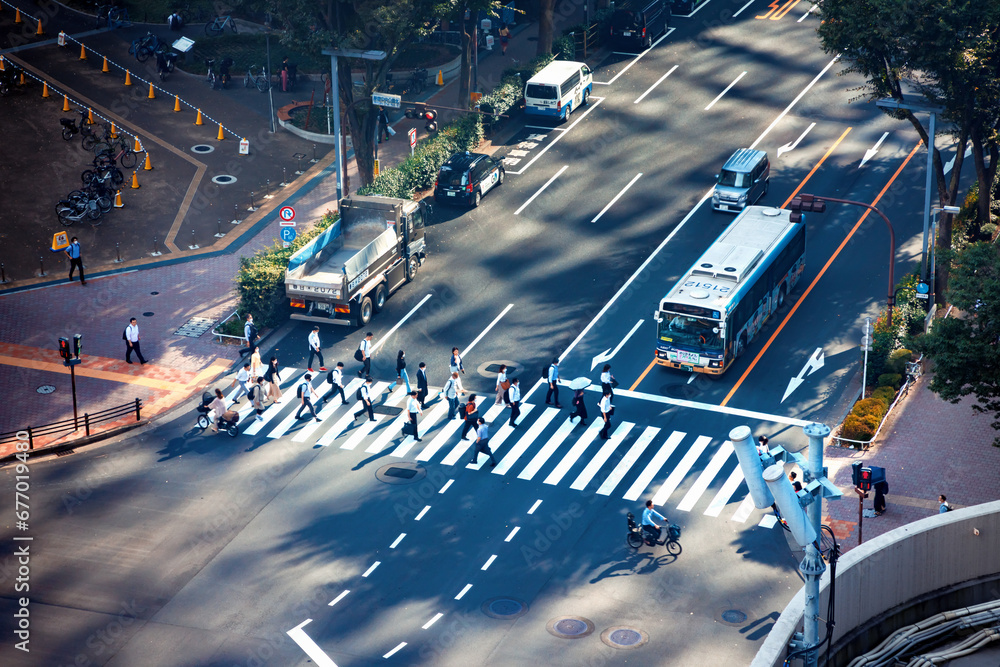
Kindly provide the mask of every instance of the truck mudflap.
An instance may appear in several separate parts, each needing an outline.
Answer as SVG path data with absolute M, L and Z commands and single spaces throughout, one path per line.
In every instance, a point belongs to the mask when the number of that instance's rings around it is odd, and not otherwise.
M 300 313 L 292 313 L 290 318 L 296 320 L 311 322 L 322 324 L 343 325 L 350 326 L 354 326 L 354 321 L 349 319 L 331 318 L 312 316 Z

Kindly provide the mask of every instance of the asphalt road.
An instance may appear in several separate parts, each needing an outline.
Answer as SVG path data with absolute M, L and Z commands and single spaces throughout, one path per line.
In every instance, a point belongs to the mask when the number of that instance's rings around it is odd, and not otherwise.
M 514 364 L 527 394 L 546 359 L 563 354 L 562 377 L 590 376 L 593 356 L 621 345 L 611 362 L 621 383 L 612 441 L 600 441 L 594 428 L 571 425 L 534 390 L 518 430 L 503 426 L 507 413 L 488 411 L 499 466 L 463 466 L 469 455 L 437 402 L 424 412 L 422 444 L 400 438 L 398 417 L 380 415 L 378 424 L 350 423 L 349 407 L 325 406 L 321 423 L 294 420 L 294 391 L 303 371 L 307 326 L 299 326 L 275 348 L 287 372 L 285 401 L 235 439 L 194 429 L 193 405 L 136 437 L 33 466 L 32 656 L 0 646 L 3 664 L 211 665 L 524 664 L 747 665 L 770 625 L 799 586 L 795 550 L 769 514 L 754 509 L 726 438 L 741 423 L 795 450 L 806 444 L 799 427 L 810 419 L 833 423 L 856 362 L 861 323 L 885 299 L 887 233 L 871 216 L 852 234 L 861 212 L 836 206 L 808 218 L 807 270 L 789 309 L 768 325 L 737 366 L 714 381 L 653 367 L 651 315 L 658 299 L 731 220 L 700 205 L 724 159 L 736 148 L 756 144 L 772 156 L 771 190 L 763 203 L 781 205 L 796 188 L 871 202 L 891 182 L 880 202 L 896 225 L 898 275 L 918 258 L 922 177 L 919 150 L 895 181 L 892 177 L 917 143 L 914 133 L 866 106 L 846 105 L 853 80 L 838 77 L 812 35 L 817 19 L 800 6 L 772 22 L 762 1 L 729 20 L 739 6 L 712 1 L 638 61 L 614 54 L 597 70 L 595 98 L 564 125 L 529 127 L 509 144 L 508 180 L 474 211 L 437 207 L 428 235 L 432 253 L 416 281 L 395 295 L 370 327 L 382 345 L 373 365 L 378 380 L 392 381 L 396 349 L 406 349 L 410 369 L 427 360 L 432 385 L 441 387 L 451 346 L 466 350 L 466 384 L 492 404 L 490 362 Z M 682 529 L 683 552 L 674 559 L 660 547 L 634 552 L 625 545 L 625 515 L 649 496 Z M 342 358 L 353 374 L 357 331 L 323 330 L 327 364 Z M 825 351 L 825 365 L 782 402 L 786 387 L 817 347 Z M 5 590 L 0 613 L 9 619 L 16 602 Z M 890 133 L 863 168 L 859 161 L 886 131 Z M 399 388 L 382 396 L 387 407 L 402 405 Z M 602 638 L 637 643 L 633 648 L 611 648 Z M 3 574 L 10 581 L 13 561 L 6 557 Z M 594 424 L 596 393 L 587 397 Z

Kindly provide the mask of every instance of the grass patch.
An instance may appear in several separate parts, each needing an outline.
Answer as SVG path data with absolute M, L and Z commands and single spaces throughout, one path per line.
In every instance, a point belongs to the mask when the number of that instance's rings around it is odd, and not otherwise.
M 327 113 L 327 107 L 318 104 L 313 106 L 310 114 L 308 107 L 301 107 L 297 108 L 290 114 L 291 122 L 297 128 L 311 132 L 322 134 L 328 134 Z M 307 114 L 309 117 L 309 126 L 306 127 Z M 332 116 L 329 124 L 332 129 Z
M 206 37 L 195 42 L 193 53 L 182 66 L 185 71 L 197 74 L 205 74 L 207 70 L 205 64 L 205 58 L 215 59 L 218 63 L 225 57 L 232 58 L 235 64 L 230 70 L 232 75 L 242 77 L 248 67 L 266 65 L 267 56 L 266 39 L 262 34 L 246 35 L 227 33 L 217 37 Z M 280 71 L 282 58 L 287 55 L 291 61 L 297 64 L 299 73 L 313 73 L 326 71 L 329 67 L 329 58 L 320 54 L 301 54 L 280 45 L 276 36 L 271 37 L 271 71 L 276 74 Z

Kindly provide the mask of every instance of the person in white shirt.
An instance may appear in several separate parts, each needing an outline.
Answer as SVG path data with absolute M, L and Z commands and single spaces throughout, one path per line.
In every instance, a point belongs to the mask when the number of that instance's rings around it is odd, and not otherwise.
M 369 375 L 359 390 L 362 404 L 361 409 L 353 415 L 354 419 L 355 420 L 367 410 L 370 421 L 376 421 L 374 418 L 371 393 L 372 383 L 372 379 Z
M 371 371 L 371 356 L 373 333 L 368 331 L 361 342 L 358 349 L 361 355 L 362 368 L 358 372 L 358 376 L 362 377 L 370 375 Z
M 245 363 L 242 369 L 237 374 L 230 386 L 231 387 L 235 387 L 238 383 L 240 388 L 237 392 L 233 400 L 233 404 L 238 404 L 241 397 L 249 394 L 248 382 L 250 381 L 250 363 Z
M 309 354 L 309 358 L 307 366 L 310 373 L 313 373 L 313 358 L 318 356 L 320 364 L 320 371 L 327 371 L 324 361 L 319 336 L 319 327 L 315 326 L 308 337 Z
M 304 381 L 299 385 L 299 389 L 301 404 L 299 409 L 296 414 L 296 419 L 300 419 L 304 409 L 308 408 L 316 422 L 322 421 L 317 415 L 315 409 L 312 404 L 313 390 L 311 383 L 312 375 L 308 373 L 304 375 Z
M 462 420 L 462 416 L 458 412 L 459 403 L 458 398 L 460 393 L 464 395 L 464 390 L 462 387 L 458 372 L 454 371 L 442 390 L 448 402 L 449 409 L 447 418 L 450 420 L 457 417 Z
M 140 346 L 140 336 L 136 318 L 130 318 L 130 324 L 125 330 L 123 337 L 125 338 L 127 344 L 125 361 L 131 365 L 131 356 L 134 351 L 141 364 L 147 363 L 147 360 L 143 357 Z
M 613 375 L 611 372 L 611 364 L 604 364 L 600 379 L 602 387 L 602 393 L 605 391 L 610 391 L 612 400 L 615 397 L 613 392 L 615 380 Z
M 506 371 L 507 368 L 505 364 L 501 364 L 498 373 L 496 383 L 496 394 L 495 405 L 501 405 L 503 402 L 509 404 L 506 394 L 507 389 L 509 389 L 510 384 L 507 378 Z
M 319 403 L 323 404 L 329 399 L 335 397 L 338 392 L 342 401 L 342 405 L 347 405 L 347 403 L 343 387 L 343 372 L 344 366 L 343 362 L 338 362 L 333 370 L 330 371 L 327 377 L 327 381 L 331 386 L 329 392 L 320 399 Z
M 456 373 L 456 372 L 464 374 L 465 372 L 463 361 L 461 356 L 457 347 L 453 347 L 449 367 L 451 372 Z
M 545 402 L 548 406 L 554 400 L 555 408 L 562 408 L 558 401 L 558 381 L 559 377 L 558 368 L 558 358 L 554 357 L 548 371 L 547 378 L 549 387 L 547 393 Z
M 488 454 L 490 458 L 490 462 L 491 467 L 497 466 L 497 461 L 489 445 L 489 434 L 488 427 L 485 422 L 484 418 L 480 417 L 477 421 L 477 437 L 474 444 L 472 459 L 470 462 L 473 465 L 477 464 L 478 458 L 480 452 Z
M 516 420 L 520 413 L 520 406 L 521 396 L 519 388 L 519 379 L 514 377 L 511 381 L 511 385 L 508 391 L 508 399 L 511 410 L 511 415 L 509 421 L 509 426 L 514 429 L 517 425 Z
M 410 392 L 407 407 L 410 421 L 413 426 L 413 436 L 415 441 L 420 442 L 422 441 L 417 430 L 418 423 L 417 418 L 422 412 L 418 398 L 418 392 L 414 390 Z
M 642 515 L 642 520 L 641 522 L 643 530 L 647 531 L 656 541 L 659 541 L 662 533 L 662 527 L 656 523 L 655 518 L 666 523 L 666 518 L 654 509 L 652 500 L 647 500 Z
M 611 401 L 611 395 L 610 390 L 605 390 L 603 397 L 599 403 L 599 407 L 604 421 L 604 426 L 600 433 L 600 438 L 608 440 L 609 436 L 611 412 L 613 408 Z

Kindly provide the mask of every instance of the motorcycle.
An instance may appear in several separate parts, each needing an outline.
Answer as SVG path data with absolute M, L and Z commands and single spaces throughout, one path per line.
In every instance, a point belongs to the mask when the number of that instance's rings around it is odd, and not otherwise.
M 156 64 L 157 72 L 161 81 L 165 81 L 168 74 L 174 72 L 175 68 L 175 64 L 179 57 L 178 53 L 171 51 L 166 51 L 161 48 L 156 51 Z

